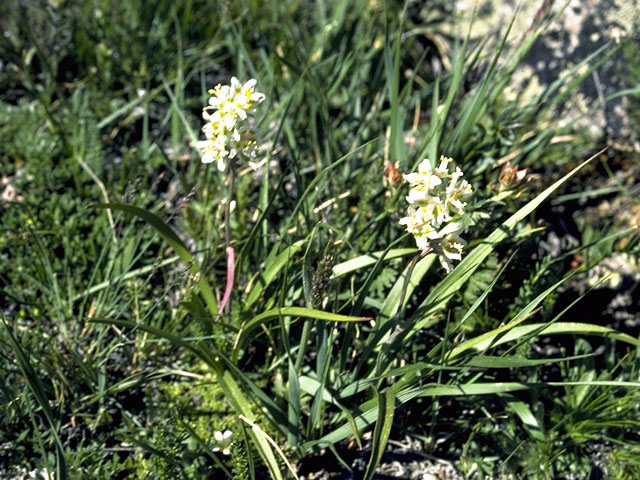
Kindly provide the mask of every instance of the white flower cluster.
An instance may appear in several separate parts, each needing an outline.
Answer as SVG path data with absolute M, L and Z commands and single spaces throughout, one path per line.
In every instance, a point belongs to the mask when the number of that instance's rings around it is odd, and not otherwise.
M 20 473 L 19 471 L 17 477 L 11 477 L 15 480 L 32 480 L 30 479 L 39 480 L 54 480 L 54 476 L 53 472 L 49 472 L 46 468 L 42 469 L 35 468 L 37 469 L 30 471 L 23 467 Z
M 417 246 L 422 252 L 434 251 L 438 255 L 443 268 L 449 273 L 453 268 L 453 260 L 461 260 L 462 249 L 466 243 L 458 236 L 464 229 L 463 225 L 457 220 L 463 215 L 467 203 L 463 200 L 472 194 L 472 187 L 467 181 L 462 179 L 463 173 L 458 166 L 450 174 L 449 165 L 453 160 L 442 155 L 439 167 L 433 169 L 430 160 L 426 159 L 419 164 L 418 172 L 402 176 L 410 185 L 410 191 L 406 198 L 409 203 L 408 215 L 400 220 L 400 224 L 405 225 L 408 232 L 414 235 Z
M 256 143 L 255 131 L 251 126 L 251 115 L 254 111 L 256 104 L 261 103 L 265 98 L 264 94 L 255 91 L 256 79 L 251 79 L 243 85 L 233 76 L 230 85 L 218 85 L 208 92 L 213 95 L 209 100 L 209 105 L 203 109 L 203 117 L 207 122 L 202 129 L 207 140 L 197 142 L 196 147 L 202 151 L 202 163 L 210 163 L 216 161 L 219 170 L 224 171 L 226 167 L 225 159 L 232 159 L 238 156 L 247 159 L 255 157 L 256 153 Z

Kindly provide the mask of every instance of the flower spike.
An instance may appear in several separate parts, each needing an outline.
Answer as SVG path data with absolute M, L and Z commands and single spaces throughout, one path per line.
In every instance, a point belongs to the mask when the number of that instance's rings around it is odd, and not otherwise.
M 459 261 L 465 244 L 459 235 L 464 229 L 461 223 L 453 219 L 465 215 L 466 200 L 472 193 L 472 187 L 467 181 L 462 179 L 464 173 L 458 166 L 450 173 L 450 165 L 453 159 L 442 156 L 439 167 L 433 169 L 429 158 L 422 161 L 418 167 L 418 172 L 402 176 L 410 185 L 410 189 L 406 199 L 409 204 L 408 215 L 400 220 L 400 224 L 406 226 L 406 230 L 414 236 L 418 248 L 424 253 L 432 251 L 438 254 L 441 264 L 448 273 L 453 269 L 453 260 Z

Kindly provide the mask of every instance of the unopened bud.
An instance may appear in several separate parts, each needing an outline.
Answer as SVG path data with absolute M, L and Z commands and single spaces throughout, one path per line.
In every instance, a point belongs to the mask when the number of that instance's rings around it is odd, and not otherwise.
M 385 163 L 384 176 L 384 185 L 396 185 L 402 182 L 402 174 L 399 169 L 399 162 L 392 163 L 387 159 Z
M 501 172 L 499 176 L 499 180 L 500 186 L 504 189 L 506 189 L 514 187 L 525 179 L 527 173 L 527 169 L 520 170 L 518 165 L 512 166 L 508 160 L 503 166 Z

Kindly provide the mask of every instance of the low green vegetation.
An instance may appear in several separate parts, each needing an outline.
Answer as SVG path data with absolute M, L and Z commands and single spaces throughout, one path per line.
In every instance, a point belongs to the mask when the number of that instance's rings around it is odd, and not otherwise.
M 607 60 L 621 54 L 629 65 L 624 92 L 631 106 L 638 104 L 638 44 L 633 35 L 604 46 L 533 96 L 518 94 L 513 77 L 554 16 L 540 16 L 528 31 L 475 40 L 461 27 L 458 36 L 446 35 L 444 27 L 460 21 L 448 2 L 344 1 L 333 2 L 179 0 L 6 2 L 0 6 L 0 176 L 0 374 L 0 478 L 110 479 L 115 478 L 293 478 L 324 470 L 372 480 L 399 442 L 419 444 L 415 458 L 448 461 L 462 478 L 638 478 L 640 474 L 639 253 L 636 153 L 588 136 L 572 122 L 561 121 L 563 102 Z M 202 109 L 234 78 L 256 81 L 253 108 L 232 106 L 250 115 L 203 133 Z M 203 150 L 219 154 L 211 131 L 231 137 L 236 128 L 243 146 L 235 157 L 203 164 Z M 637 112 L 628 121 L 638 131 Z

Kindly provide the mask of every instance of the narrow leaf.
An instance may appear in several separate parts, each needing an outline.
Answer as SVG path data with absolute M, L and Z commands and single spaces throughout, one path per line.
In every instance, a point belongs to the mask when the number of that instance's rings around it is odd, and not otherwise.
M 384 252 L 380 251 L 360 256 L 354 258 L 336 265 L 333 268 L 333 276 L 334 278 L 342 276 L 353 271 L 355 271 L 377 263 Z M 410 255 L 417 253 L 417 248 L 399 248 L 390 250 L 381 260 L 384 261 Z
M 388 441 L 393 421 L 395 406 L 395 395 L 392 389 L 388 389 L 383 393 L 378 393 L 378 402 L 379 406 L 378 413 L 378 417 L 374 431 L 372 442 L 371 455 L 364 478 L 364 480 L 371 480 L 382 457 Z
M 374 320 L 370 317 L 360 317 L 337 314 L 314 309 L 299 307 L 283 307 L 269 310 L 262 313 L 256 316 L 242 327 L 239 332 L 236 339 L 234 349 L 244 345 L 250 334 L 257 328 L 268 320 L 273 318 L 277 318 L 281 316 L 291 316 L 338 322 L 364 322 Z

